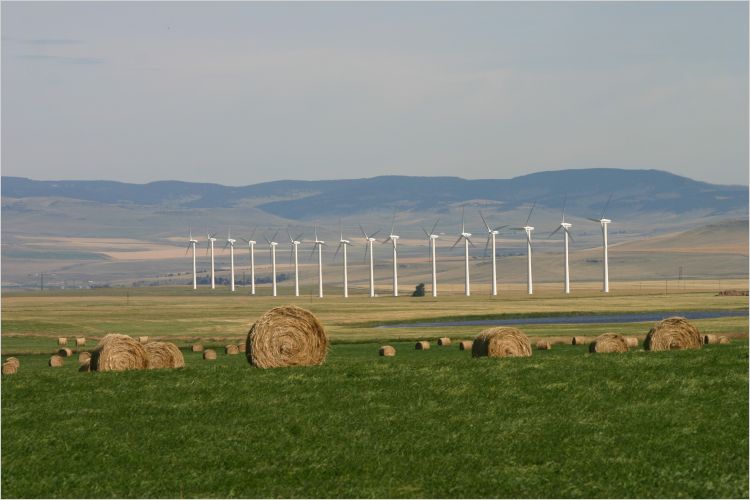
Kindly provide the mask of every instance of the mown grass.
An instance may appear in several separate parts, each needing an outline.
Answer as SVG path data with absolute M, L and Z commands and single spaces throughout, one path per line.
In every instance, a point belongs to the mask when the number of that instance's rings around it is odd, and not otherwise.
M 80 374 L 70 359 L 62 369 L 47 369 L 45 356 L 22 356 L 19 374 L 2 378 L 2 490 L 5 497 L 650 497 L 748 497 L 748 346 L 743 341 L 691 351 L 655 353 L 634 351 L 621 355 L 588 355 L 585 347 L 559 346 L 523 359 L 474 359 L 454 346 L 415 352 L 412 343 L 395 343 L 399 354 L 390 360 L 376 356 L 378 344 L 334 344 L 326 364 L 320 367 L 261 370 L 250 367 L 242 356 L 220 356 L 216 362 L 203 362 L 197 354 L 187 353 L 185 370 Z

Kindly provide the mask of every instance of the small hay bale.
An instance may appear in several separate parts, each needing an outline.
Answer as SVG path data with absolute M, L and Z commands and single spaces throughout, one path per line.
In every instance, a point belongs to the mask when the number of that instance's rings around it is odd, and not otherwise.
M 246 353 L 246 346 L 247 346 L 246 342 L 242 342 L 238 344 L 237 347 L 240 353 Z
M 532 356 L 531 344 L 528 338 L 521 330 L 511 327 L 496 327 L 484 330 L 475 338 L 472 348 L 472 357 L 479 357 L 486 356 L 493 357 L 520 356 Z
M 204 351 L 204 347 L 202 344 L 198 343 L 194 344 L 193 344 L 191 348 L 192 352 L 202 352 Z
M 10 357 L 6 359 L 5 363 L 9 363 L 14 364 L 17 368 L 20 367 L 20 361 L 15 357 Z
M 77 337 L 76 340 L 76 346 L 78 347 L 85 346 L 86 342 L 86 338 L 84 337 Z
M 637 337 L 633 336 L 624 336 L 624 338 L 627 344 L 628 348 L 637 348 L 639 344 L 639 340 Z
M 86 351 L 84 351 L 79 353 L 78 360 L 79 364 L 82 364 L 89 361 L 91 357 L 90 353 Z
M 67 346 L 68 342 L 68 339 L 65 337 L 59 337 L 57 341 L 59 347 L 60 346 Z
M 731 339 L 729 337 L 725 336 L 720 336 L 718 340 L 718 343 L 721 344 L 729 344 L 731 343 Z
M 379 355 L 381 356 L 388 357 L 392 357 L 396 355 L 396 349 L 390 345 L 386 345 L 379 348 Z
M 614 333 L 605 333 L 598 336 L 589 346 L 589 352 L 594 353 L 620 353 L 628 351 L 628 344 L 626 339 L 621 335 Z
M 68 348 L 63 348 L 58 350 L 57 354 L 62 357 L 72 357 L 73 353 L 72 349 Z
M 216 352 L 212 349 L 207 349 L 203 351 L 203 359 L 206 360 L 216 360 L 217 358 Z
M 651 351 L 660 351 L 674 349 L 700 349 L 702 344 L 703 340 L 698 329 L 684 318 L 678 317 L 671 317 L 658 322 L 649 331 L 644 341 L 644 349 Z
M 719 340 L 718 336 L 714 334 L 705 334 L 703 337 L 703 343 L 706 344 L 718 344 Z
M 430 345 L 429 341 L 418 341 L 415 345 L 415 350 L 426 350 L 430 349 Z
M 49 360 L 49 366 L 54 368 L 55 367 L 62 367 L 64 363 L 64 361 L 62 357 L 58 355 L 52 355 Z
M 80 365 L 78 371 L 81 372 L 91 372 L 91 360 L 87 359 Z
M 5 375 L 11 375 L 16 374 L 18 367 L 19 366 L 13 363 L 5 362 L 2 366 L 2 374 Z
M 144 344 L 148 343 L 149 339 L 149 337 L 147 336 L 139 336 L 138 338 L 138 342 L 141 342 L 139 343 Z
M 574 345 L 582 345 L 586 343 L 586 338 L 583 336 L 574 336 L 571 340 L 571 344 Z
M 305 366 L 322 364 L 326 360 L 329 344 L 329 340 L 324 328 L 316 316 L 304 309 L 295 306 L 294 305 L 276 307 L 264 313 L 253 325 L 248 333 L 246 341 L 246 358 L 251 365 L 261 368 L 269 368 L 289 366 Z
M 239 349 L 237 345 L 233 344 L 230 344 L 225 346 L 224 350 L 226 355 L 234 355 L 239 354 Z
M 540 340 L 536 342 L 536 346 L 535 346 L 537 350 L 550 350 L 552 346 L 552 344 L 548 341 L 544 340 Z
M 439 338 L 437 342 L 439 346 L 450 346 L 451 344 L 451 339 L 447 337 L 441 337 L 443 338 Z
M 459 343 L 459 350 L 465 351 L 469 351 L 472 349 L 473 341 L 471 340 L 464 340 Z
M 173 368 L 181 368 L 185 366 L 184 359 L 182 352 L 174 343 L 166 342 L 150 342 L 143 345 L 148 357 L 148 369 Z
M 136 369 L 146 369 L 148 366 L 148 355 L 142 344 L 129 336 L 118 334 L 106 334 L 98 343 L 91 353 L 90 365 L 92 371 L 120 371 Z

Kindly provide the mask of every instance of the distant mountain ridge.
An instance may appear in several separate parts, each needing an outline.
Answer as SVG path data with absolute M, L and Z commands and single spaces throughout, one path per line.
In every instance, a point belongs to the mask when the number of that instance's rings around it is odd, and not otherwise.
M 2 176 L 2 198 L 59 197 L 110 204 L 125 204 L 162 206 L 169 205 L 176 208 L 225 208 L 247 203 L 270 214 L 291 219 L 303 220 L 318 217 L 360 213 L 376 209 L 397 209 L 401 211 L 447 211 L 451 206 L 468 202 L 479 202 L 494 206 L 499 210 L 511 210 L 535 200 L 540 207 L 559 208 L 567 195 L 567 207 L 582 214 L 597 215 L 611 192 L 613 197 L 611 206 L 613 213 L 680 213 L 696 211 L 709 215 L 748 211 L 748 187 L 719 185 L 701 182 L 659 170 L 635 170 L 598 168 L 541 172 L 508 179 L 485 179 L 471 180 L 454 177 L 383 176 L 363 179 L 308 181 L 282 180 L 239 187 L 176 181 L 161 181 L 144 184 L 135 184 L 112 181 L 40 181 L 17 177 Z

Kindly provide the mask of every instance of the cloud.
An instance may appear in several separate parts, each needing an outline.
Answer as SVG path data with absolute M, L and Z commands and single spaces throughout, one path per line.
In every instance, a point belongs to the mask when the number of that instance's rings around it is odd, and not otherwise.
M 33 60 L 58 62 L 65 64 L 92 65 L 102 64 L 105 59 L 93 57 L 78 57 L 62 56 L 39 54 L 26 54 L 18 56 L 19 58 Z

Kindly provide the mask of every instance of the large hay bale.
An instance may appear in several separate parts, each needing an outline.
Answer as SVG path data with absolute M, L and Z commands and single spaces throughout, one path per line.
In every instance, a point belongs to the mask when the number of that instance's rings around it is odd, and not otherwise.
M 518 356 L 532 356 L 531 344 L 528 338 L 521 330 L 511 327 L 496 327 L 484 330 L 474 339 L 472 350 L 472 357 L 479 357 L 484 356 L 495 357 Z
M 535 346 L 537 350 L 550 350 L 552 346 L 552 345 L 549 341 L 545 340 L 540 340 L 536 342 L 536 346 Z
M 10 363 L 15 365 L 17 369 L 19 366 L 20 368 L 20 361 L 15 357 L 8 357 L 5 362 L 6 363 Z
M 626 342 L 628 347 L 631 348 L 638 347 L 639 341 L 638 337 L 632 336 L 625 336 L 624 338 Z
M 582 336 L 573 336 L 571 340 L 571 344 L 574 345 L 582 345 L 586 343 L 586 337 Z
M 184 367 L 184 358 L 182 352 L 174 343 L 166 342 L 150 342 L 143 345 L 148 357 L 148 369 L 173 368 L 180 368 Z
M 441 337 L 443 338 L 439 338 L 437 342 L 439 346 L 450 346 L 451 344 L 451 339 L 447 337 Z
M 148 343 L 149 339 L 149 337 L 147 336 L 139 336 L 138 338 L 138 342 L 141 342 L 139 343 L 144 344 Z
M 79 364 L 85 363 L 86 362 L 90 360 L 91 356 L 90 352 L 84 351 L 79 353 L 78 360 Z
M 148 366 L 148 355 L 142 344 L 129 336 L 118 334 L 106 334 L 98 343 L 93 350 L 91 354 L 90 366 L 92 371 L 120 371 L 136 369 L 146 369 Z
M 379 351 L 379 355 L 381 356 L 388 357 L 392 357 L 396 355 L 396 349 L 389 345 L 384 346 L 380 347 Z
M 660 351 L 674 349 L 700 349 L 702 344 L 703 340 L 698 329 L 684 318 L 678 317 L 671 317 L 658 322 L 649 331 L 644 342 L 644 349 L 651 351 Z
M 194 344 L 193 344 L 191 348 L 192 352 L 202 352 L 204 351 L 204 347 L 202 344 L 198 343 Z
M 473 345 L 473 341 L 471 340 L 464 340 L 459 343 L 459 350 L 466 350 L 470 351 L 471 350 Z
M 216 360 L 217 358 L 216 352 L 212 349 L 207 349 L 203 351 L 203 359 L 206 360 Z
M 59 347 L 60 346 L 67 346 L 68 342 L 68 339 L 65 337 L 59 337 L 57 341 Z
M 73 353 L 72 349 L 68 348 L 63 348 L 58 350 L 57 354 L 62 357 L 72 357 Z
M 718 342 L 720 344 L 729 344 L 731 343 L 731 339 L 729 337 L 725 336 L 720 336 Z
M 247 346 L 246 342 L 242 342 L 238 344 L 237 347 L 240 353 L 246 353 L 246 346 Z
M 628 344 L 626 339 L 621 335 L 614 333 L 605 333 L 598 336 L 589 346 L 589 352 L 594 353 L 619 353 L 628 351 Z
M 704 335 L 703 336 L 703 343 L 706 344 L 717 344 L 719 343 L 719 339 L 718 335 L 712 334 L 706 334 Z
M 5 375 L 11 375 L 16 374 L 18 367 L 19 366 L 13 363 L 5 362 L 2 366 L 2 374 Z
M 239 354 L 239 349 L 237 345 L 233 344 L 227 344 L 224 349 L 226 355 L 234 355 Z
M 418 350 L 427 350 L 431 347 L 429 341 L 418 341 L 415 345 L 415 349 Z
M 272 309 L 263 314 L 253 325 L 248 333 L 246 341 L 247 350 L 246 355 L 248 362 L 254 366 L 264 368 L 291 366 L 320 365 L 326 360 L 329 343 L 329 339 L 321 323 L 310 311 L 294 306 L 280 306 Z
M 86 341 L 85 337 L 77 337 L 76 340 L 76 346 L 78 347 L 85 346 L 86 342 Z
M 55 367 L 62 367 L 64 363 L 64 361 L 62 357 L 58 355 L 52 355 L 49 360 L 49 366 L 54 368 Z

